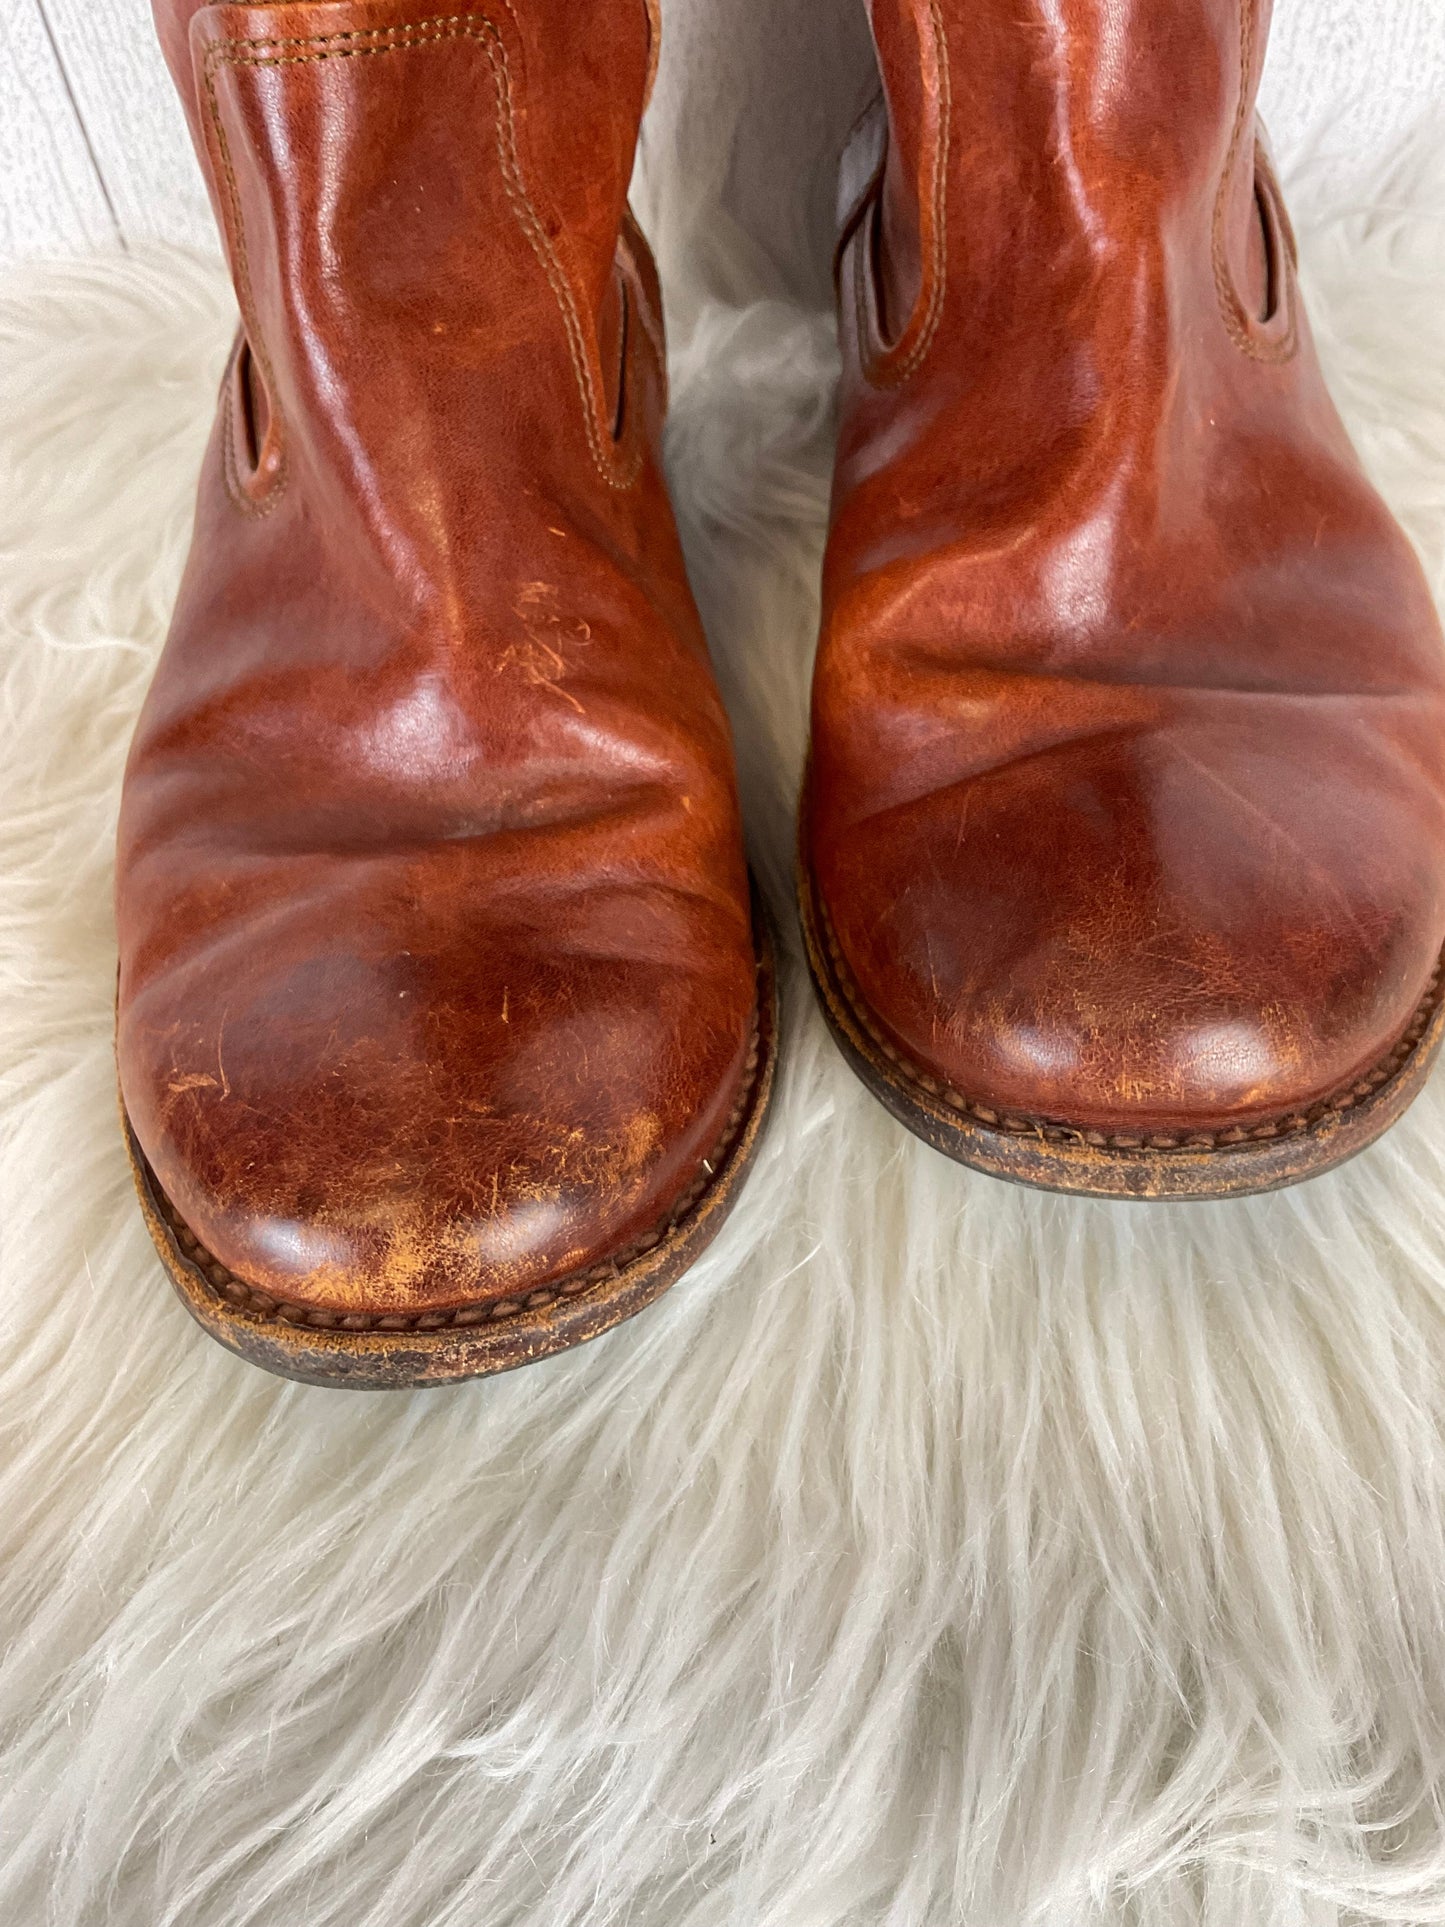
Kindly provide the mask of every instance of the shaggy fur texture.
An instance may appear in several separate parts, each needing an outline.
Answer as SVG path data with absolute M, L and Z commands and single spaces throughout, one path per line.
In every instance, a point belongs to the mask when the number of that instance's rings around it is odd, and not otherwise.
M 966 1175 L 903 1134 L 844 1071 L 802 984 L 789 906 L 791 838 L 826 492 L 832 352 L 826 320 L 780 301 L 681 304 L 672 458 L 693 566 L 735 720 L 757 863 L 789 940 L 785 1067 L 767 1146 L 735 1220 L 694 1275 L 636 1323 L 565 1359 L 448 1393 L 345 1395 L 285 1385 L 232 1360 L 188 1322 L 159 1271 L 132 1199 L 113 1103 L 110 857 L 118 773 L 187 542 L 192 479 L 234 310 L 212 264 L 162 257 L 48 270 L 0 303 L 4 755 L 0 760 L 4 1292 L 0 1382 L 0 1918 L 10 1927 L 1127 1927 L 1356 1927 L 1445 1917 L 1445 1087 L 1355 1167 L 1300 1191 L 1237 1206 L 1132 1208 L 1060 1202 Z M 1305 250 L 1336 388 L 1377 475 L 1445 580 L 1445 252 L 1439 146 L 1381 196 L 1389 209 L 1305 222 Z

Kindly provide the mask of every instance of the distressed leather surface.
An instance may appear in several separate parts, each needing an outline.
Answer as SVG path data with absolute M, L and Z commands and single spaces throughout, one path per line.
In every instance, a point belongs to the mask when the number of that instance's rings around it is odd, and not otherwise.
M 1323 385 L 1254 108 L 1269 8 L 1238 0 L 872 0 L 888 112 L 872 184 L 853 208 L 838 266 L 845 375 L 803 841 L 817 892 L 869 1010 L 918 1067 L 1000 1111 L 1104 1129 L 1215 1127 L 1280 1114 L 1332 1093 L 1378 1061 L 1411 1019 L 1445 939 L 1445 653 L 1419 565 L 1362 473 Z
M 604 1258 L 660 1225 L 714 1150 L 736 1102 L 753 1015 L 755 963 L 729 732 L 706 656 L 656 455 L 665 396 L 656 281 L 624 200 L 653 48 L 648 6 L 506 0 L 436 11 L 391 0 L 252 6 L 158 2 L 158 25 L 202 157 L 237 286 L 245 330 L 203 466 L 191 562 L 129 763 L 119 832 L 120 1066 L 125 1109 L 162 1187 L 205 1246 L 249 1282 L 290 1301 L 374 1314 L 505 1297 Z

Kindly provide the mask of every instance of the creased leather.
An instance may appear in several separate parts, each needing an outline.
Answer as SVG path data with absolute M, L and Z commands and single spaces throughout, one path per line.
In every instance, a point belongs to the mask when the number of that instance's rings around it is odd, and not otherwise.
M 1418 562 L 1363 474 L 1323 383 L 1296 285 L 1292 242 L 1254 118 L 1269 10 L 1237 0 L 873 0 L 871 10 L 892 122 L 880 193 L 856 221 L 838 262 L 844 377 L 803 838 L 813 885 L 868 1011 L 916 1067 L 1000 1112 L 1108 1130 L 1226 1126 L 1308 1105 L 1376 1063 L 1412 1018 L 1445 938 L 1445 651 Z
M 659 1226 L 705 1165 L 736 1104 L 752 1020 L 756 968 L 730 740 L 689 589 L 657 456 L 664 400 L 656 281 L 624 199 L 653 46 L 647 6 L 507 0 L 434 10 L 388 1 L 205 7 L 159 0 L 159 28 L 195 133 L 234 272 L 245 332 L 201 473 L 193 551 L 128 766 L 119 837 L 120 1069 L 126 1113 L 164 1192 L 219 1262 L 283 1300 L 375 1315 L 505 1297 L 596 1262 Z

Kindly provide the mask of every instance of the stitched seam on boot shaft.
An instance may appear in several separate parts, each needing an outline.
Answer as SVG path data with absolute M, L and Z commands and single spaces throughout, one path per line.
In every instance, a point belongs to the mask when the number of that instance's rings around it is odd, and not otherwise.
M 1295 270 L 1287 248 L 1275 267 L 1283 282 L 1281 298 L 1287 309 L 1287 326 L 1278 338 L 1261 334 L 1252 324 L 1234 282 L 1228 259 L 1227 226 L 1235 178 L 1254 119 L 1251 85 L 1256 44 L 1255 11 L 1258 0 L 1239 0 L 1240 66 L 1239 97 L 1212 223 L 1212 263 L 1220 312 L 1229 335 L 1239 349 L 1253 359 L 1268 363 L 1283 363 L 1293 358 L 1299 346 L 1298 294 Z M 1258 163 L 1254 168 L 1256 197 L 1258 193 Z
M 666 1219 L 609 1259 L 551 1285 L 513 1299 L 505 1298 L 463 1305 L 446 1312 L 381 1314 L 356 1313 L 292 1303 L 248 1284 L 223 1264 L 199 1241 L 151 1173 L 152 1191 L 158 1214 L 173 1237 L 179 1258 L 194 1270 L 218 1297 L 235 1308 L 293 1328 L 362 1332 L 435 1331 L 505 1323 L 564 1299 L 575 1299 L 598 1286 L 619 1283 L 628 1267 L 648 1256 L 681 1228 L 682 1221 L 720 1179 L 757 1091 L 762 1053 L 763 998 L 767 990 L 760 989 L 742 1070 L 740 1090 L 723 1130 L 697 1176 L 675 1203 Z
M 235 233 L 237 285 L 250 340 L 275 398 L 268 360 L 258 334 L 238 186 L 220 112 L 215 76 L 218 66 L 278 67 L 392 52 L 464 38 L 478 43 L 487 57 L 497 101 L 496 142 L 504 192 L 558 303 L 583 410 L 584 423 L 593 464 L 609 487 L 622 490 L 634 483 L 642 465 L 642 448 L 634 433 L 632 449 L 620 459 L 610 441 L 604 443 L 599 423 L 603 403 L 586 348 L 586 338 L 573 291 L 522 179 L 515 146 L 515 122 L 508 57 L 496 25 L 481 13 L 426 17 L 388 27 L 303 37 L 239 38 L 217 42 L 207 49 L 203 70 L 204 90 L 220 156 Z M 269 511 L 284 484 L 284 475 L 262 506 L 240 497 L 240 505 L 253 513 Z M 306 50 L 286 53 L 272 51 L 287 48 Z
M 1401 1037 L 1371 1070 L 1362 1074 L 1331 1095 L 1305 1108 L 1247 1125 L 1196 1132 L 1102 1132 L 1091 1127 L 1072 1126 L 1058 1120 L 1009 1113 L 968 1098 L 945 1081 L 927 1073 L 894 1044 L 869 1015 L 829 917 L 813 889 L 816 918 L 848 1013 L 894 1069 L 926 1096 L 1008 1135 L 1038 1136 L 1119 1151 L 1227 1150 L 1250 1142 L 1266 1142 L 1301 1135 L 1353 1109 L 1375 1095 L 1401 1071 L 1414 1054 L 1440 1004 L 1445 983 L 1445 957 L 1437 964 L 1425 993 Z

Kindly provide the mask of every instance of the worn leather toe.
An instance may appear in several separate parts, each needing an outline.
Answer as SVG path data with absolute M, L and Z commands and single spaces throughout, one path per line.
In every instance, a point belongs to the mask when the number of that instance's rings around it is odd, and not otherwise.
M 653 1240 L 706 1177 L 745 1085 L 756 976 L 747 927 L 727 901 L 683 901 L 664 891 L 593 890 L 498 913 L 481 895 L 456 900 L 436 876 L 403 921 L 369 916 L 361 943 L 345 886 L 332 885 L 326 900 L 283 892 L 261 928 L 199 941 L 128 998 L 121 1040 L 126 1109 L 165 1195 L 206 1250 L 250 1286 L 287 1303 L 379 1319 L 525 1296 Z
M 815 825 L 813 875 L 832 935 L 865 1013 L 926 1079 L 1005 1116 L 1061 1122 L 1108 1133 L 1226 1131 L 1313 1106 L 1375 1069 L 1407 1027 L 1435 971 L 1444 906 L 1435 851 L 1439 805 L 1426 758 L 1404 757 L 1395 732 L 1365 730 L 1333 704 L 1282 728 L 1270 705 L 1200 697 L 1189 720 L 1160 733 L 1137 702 L 1131 721 L 1116 703 L 1113 723 L 914 797 L 900 775 L 895 794 L 858 823 Z M 1408 738 L 1411 714 L 1403 705 L 1397 721 Z

